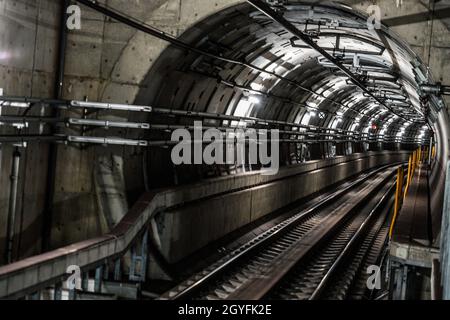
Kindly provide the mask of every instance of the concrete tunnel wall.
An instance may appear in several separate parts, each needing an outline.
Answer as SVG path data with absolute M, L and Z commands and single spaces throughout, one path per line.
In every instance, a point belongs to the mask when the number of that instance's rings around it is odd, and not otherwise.
M 0 1 L 0 87 L 5 95 L 52 97 L 56 68 L 59 2 L 51 0 L 40 1 Z M 17 216 L 15 229 L 18 234 L 15 238 L 13 250 L 16 258 L 24 257 L 40 253 L 41 249 L 42 219 L 44 208 L 47 173 L 48 145 L 42 144 L 30 144 L 27 149 L 22 149 L 21 154 L 18 193 Z M 14 148 L 8 145 L 0 145 L 0 264 L 3 263 L 8 212 L 11 168 Z M 10 133 L 4 126 L 0 126 L 0 134 Z M 39 114 L 40 110 L 29 113 L 33 115 Z M 5 110 L 0 109 L 0 114 L 5 114 Z
M 449 161 L 450 127 L 447 110 L 442 110 L 439 114 L 438 120 L 434 128 L 437 145 L 436 146 L 436 160 L 433 164 L 431 173 L 429 178 L 430 194 L 430 205 L 432 220 L 432 230 L 435 247 L 440 247 L 440 238 L 442 215 L 446 179 L 447 163 Z
M 78 189 L 84 197 L 74 198 L 74 207 L 66 203 L 67 192 L 64 185 L 71 183 L 65 179 L 60 181 L 61 191 L 56 193 L 55 197 L 61 197 L 60 205 L 55 211 L 54 226 L 52 236 L 53 246 L 85 238 L 79 231 L 89 234 L 99 234 L 109 229 L 107 221 L 113 215 L 116 222 L 124 212 L 123 208 L 133 203 L 144 189 L 142 151 L 119 147 L 100 150 L 96 149 L 86 152 L 80 152 L 70 147 L 65 147 L 61 154 L 62 159 L 80 158 L 79 162 L 68 168 L 64 165 L 59 168 L 62 177 L 71 177 L 64 174 L 68 170 L 73 173 L 82 172 L 85 179 Z M 145 81 L 161 54 L 166 54 L 167 44 L 139 32 L 125 28 L 118 33 L 119 24 L 102 17 L 103 22 L 96 20 L 100 17 L 94 12 L 88 16 L 95 22 L 87 21 L 94 46 L 82 42 L 82 48 L 89 47 L 95 51 L 87 56 L 78 48 L 75 54 L 85 56 L 88 60 L 94 58 L 88 70 L 95 70 L 95 61 L 101 64 L 101 75 L 99 80 L 91 80 L 73 66 L 69 68 L 72 74 L 69 78 L 68 97 L 81 98 L 81 90 L 69 89 L 80 80 L 80 85 L 87 87 L 89 82 L 89 97 L 93 96 L 102 101 L 129 103 L 149 103 L 141 98 L 143 93 L 148 92 L 156 80 Z M 163 1 L 138 4 L 148 6 L 148 10 L 142 10 L 134 2 L 130 9 L 127 5 L 126 11 L 150 24 L 174 35 L 181 35 L 192 27 L 199 28 L 203 19 L 243 1 L 211 1 L 199 0 L 195 1 Z M 411 44 L 414 50 L 420 55 L 426 57 L 430 50 L 435 64 L 438 78 L 443 80 L 449 75 L 445 72 L 448 50 L 445 38 L 439 37 L 436 31 L 433 35 L 433 50 L 429 47 L 425 33 L 412 33 L 408 26 L 399 26 L 394 29 Z M 118 175 L 120 183 L 109 183 L 106 188 L 98 187 L 98 172 L 102 170 L 97 165 L 92 168 L 91 163 L 98 163 L 99 159 L 106 159 L 107 167 L 120 167 L 112 171 L 112 175 Z M 386 8 L 385 16 L 395 12 L 403 15 L 424 10 L 425 6 L 422 2 L 413 3 L 396 10 L 388 10 L 395 5 L 381 1 L 380 5 Z M 64 222 L 67 208 L 73 207 L 85 210 L 85 217 L 77 217 L 77 212 L 74 212 L 78 230 L 74 233 L 72 228 Z M 123 201 L 122 205 L 104 209 L 99 203 L 110 203 L 115 200 L 117 195 Z M 77 48 L 79 40 L 85 41 L 83 33 L 74 32 L 73 45 Z M 116 32 L 113 37 L 118 37 L 127 41 L 119 44 L 115 41 L 107 42 L 112 32 Z M 370 2 L 353 4 L 363 12 Z M 447 28 L 444 24 L 437 22 L 437 30 Z M 82 225 L 82 221 L 90 221 L 88 229 Z M 100 34 L 95 31 L 104 26 L 104 33 Z M 156 175 L 149 178 L 157 181 L 160 177 Z M 120 9 L 120 3 L 109 4 Z M 72 61 L 76 62 L 76 57 L 69 54 Z M 416 24 L 422 28 L 428 23 Z M 163 172 L 157 168 L 151 173 Z M 105 48 L 112 49 L 105 54 Z M 59 165 L 67 162 L 62 160 Z
M 52 246 L 56 247 L 102 234 L 109 229 L 109 225 L 118 219 L 144 189 L 142 174 L 142 151 L 118 147 L 106 149 L 102 147 L 83 150 L 70 146 L 58 146 L 58 160 L 52 224 Z M 156 60 L 166 47 L 166 43 L 130 29 L 82 7 L 82 29 L 69 32 L 64 83 L 64 99 L 84 99 L 122 103 L 135 103 L 139 91 L 147 89 L 147 84 L 142 82 Z M 0 24 L 3 31 L 0 40 L 0 51 L 13 53 L 10 57 L 0 56 L 0 85 L 5 95 L 34 96 L 47 98 L 52 96 L 56 61 L 58 22 L 60 2 L 55 0 L 23 0 L 19 1 L 0 1 Z M 20 180 L 19 214 L 22 218 L 17 220 L 15 243 L 18 258 L 40 253 L 47 173 L 46 167 L 48 155 L 47 144 L 31 144 L 22 153 Z M 109 0 L 107 3 L 176 36 L 180 35 L 201 20 L 223 9 L 244 1 L 222 0 L 185 0 L 129 1 Z M 393 27 L 425 61 L 431 53 L 430 66 L 436 79 L 446 83 L 450 83 L 450 52 L 447 26 L 441 21 L 436 20 L 430 48 L 429 41 L 431 27 L 427 22 Z M 395 1 L 383 0 L 374 2 L 381 5 L 385 18 L 422 12 L 427 9 L 427 2 L 418 0 L 409 1 L 400 8 L 395 7 Z M 12 147 L 1 146 L 0 185 L 3 190 L 9 190 L 11 166 Z M 0 226 L 6 226 L 9 192 L 1 192 L 0 197 Z M 363 11 L 374 1 L 343 1 Z M 0 254 L 4 248 L 5 227 L 0 229 Z M 30 44 L 34 46 L 33 50 L 24 51 Z
M 227 178 L 213 179 L 206 183 L 201 184 L 202 188 L 208 189 L 215 188 L 219 190 L 239 190 L 225 193 L 219 192 L 217 196 L 212 197 L 160 213 L 157 219 L 159 228 L 159 236 L 162 244 L 161 251 L 169 263 L 175 263 L 186 257 L 210 243 L 240 228 L 292 203 L 367 170 L 387 164 L 407 161 L 410 152 L 404 151 L 397 152 L 373 153 L 366 155 L 360 154 L 332 159 L 320 160 L 283 168 L 278 175 L 267 178 L 261 183 L 259 174 L 246 174 L 241 177 L 245 179 L 239 179 L 240 175 Z M 197 197 L 201 199 L 201 188 Z

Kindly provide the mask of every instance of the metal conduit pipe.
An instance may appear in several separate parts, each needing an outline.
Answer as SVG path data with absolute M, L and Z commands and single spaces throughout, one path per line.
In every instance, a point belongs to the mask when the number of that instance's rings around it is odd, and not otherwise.
M 29 122 L 60 123 L 65 123 L 66 125 L 103 127 L 106 128 L 129 128 L 145 130 L 151 130 L 170 131 L 180 129 L 193 130 L 199 128 L 194 125 L 177 125 L 142 123 L 102 120 L 73 118 L 63 119 L 40 117 L 1 116 L 0 116 L 0 121 L 15 123 L 20 124 L 25 124 Z M 367 133 L 355 131 L 341 130 L 320 127 L 306 128 L 302 125 L 289 124 L 288 126 L 299 127 L 302 129 L 308 129 L 311 131 L 277 129 L 280 134 L 285 134 L 293 136 L 301 136 L 318 137 L 322 136 L 337 137 L 345 137 L 393 140 L 417 140 L 416 138 L 410 137 L 406 137 L 399 138 L 395 136 Z M 5 135 L 0 137 L 0 141 L 7 142 L 33 141 L 64 140 L 65 135 L 57 135 L 51 136 L 47 135 Z M 210 129 L 216 129 L 224 132 L 229 131 L 235 132 L 238 130 L 253 129 L 257 132 L 261 132 L 274 128 L 260 128 L 252 126 L 210 126 L 202 124 L 201 129 L 204 131 Z M 239 121 L 243 119 L 238 117 L 233 117 L 233 121 Z M 253 123 L 261 124 L 259 120 Z M 263 124 L 267 126 L 267 122 Z
M 158 108 L 153 108 L 154 113 L 162 114 L 183 116 L 190 117 L 197 117 L 211 119 L 224 120 L 239 121 L 254 122 L 255 124 L 268 125 L 270 124 L 275 125 L 279 125 L 288 126 L 306 129 L 311 130 L 324 130 L 328 131 L 353 133 L 353 131 L 341 129 L 315 126 L 289 122 L 277 120 L 272 120 L 256 118 L 248 117 L 241 117 L 203 112 L 189 111 L 172 109 Z
M 56 170 L 58 151 L 54 144 L 49 145 L 48 153 L 47 176 L 45 190 L 45 200 L 44 207 L 42 228 L 41 232 L 42 236 L 42 251 L 46 251 L 50 246 L 51 226 L 52 222 L 56 175 Z M 53 97 L 56 99 L 62 99 L 63 95 L 64 76 L 65 72 L 67 43 L 68 39 L 68 34 L 66 26 L 68 15 L 67 8 L 68 10 L 71 0 L 60 0 L 59 27 L 58 56 L 58 62 L 56 72 Z M 60 109 L 52 109 L 50 112 L 50 116 L 56 118 L 60 117 Z M 51 128 L 51 133 L 54 134 L 58 133 L 55 128 Z M 27 113 L 29 109 L 24 112 Z
M 125 128 L 136 129 L 151 130 L 170 131 L 179 129 L 194 130 L 200 128 L 193 125 L 176 125 L 156 124 L 144 123 L 126 122 L 103 120 L 68 118 L 67 123 L 71 125 L 84 126 L 91 126 L 109 128 Z M 288 134 L 296 136 L 326 136 L 337 137 L 360 136 L 364 136 L 368 135 L 367 133 L 351 132 L 347 135 L 339 133 L 312 132 L 288 130 L 277 130 L 281 134 Z M 239 126 L 235 127 L 217 126 L 208 126 L 202 125 L 200 130 L 205 131 L 211 129 L 215 129 L 221 131 L 231 131 L 235 132 L 239 130 L 252 129 L 259 133 L 269 129 L 265 129 Z
M 166 140 L 144 140 L 126 139 L 111 137 L 85 136 L 76 136 L 72 135 L 66 136 L 61 135 L 55 136 L 33 135 L 24 135 L 22 136 L 0 136 L 0 143 L 19 144 L 25 146 L 29 142 L 47 142 L 62 143 L 66 142 L 75 143 L 82 143 L 108 145 L 136 146 L 145 147 L 161 147 L 175 145 L 179 143 L 179 141 Z M 379 138 L 375 137 L 364 137 L 349 139 L 323 139 L 319 140 L 309 139 L 284 139 L 270 140 L 275 142 L 290 143 L 309 143 L 307 144 L 322 143 L 367 142 L 395 143 L 414 144 L 420 143 L 413 138 L 408 139 L 404 137 L 401 141 L 397 138 L 388 138 L 383 141 L 377 140 Z M 323 134 L 326 136 L 334 136 L 331 134 Z M 201 142 L 206 144 L 211 142 Z M 428 144 L 428 140 L 424 142 Z M 295 135 L 302 135 L 296 133 Z M 346 136 L 340 136 L 345 138 Z
M 147 130 L 158 130 L 162 131 L 182 129 L 193 130 L 197 128 L 192 125 L 176 125 L 156 124 L 102 120 L 91 119 L 69 118 L 67 120 L 54 118 L 42 117 L 31 117 L 9 116 L 0 116 L 0 125 L 3 123 L 27 125 L 30 122 L 45 123 L 49 123 L 53 124 L 58 123 L 66 123 L 67 125 L 82 126 L 88 126 L 108 128 L 123 128 Z M 350 132 L 346 135 L 341 133 L 312 132 L 289 130 L 277 130 L 282 134 L 288 134 L 296 136 L 325 136 L 336 137 L 359 136 L 366 136 L 366 133 Z M 208 126 L 202 125 L 202 130 L 215 129 L 222 131 L 235 131 L 243 129 L 248 129 L 253 127 L 240 127 Z M 255 128 L 256 132 L 261 132 L 265 129 Z
M 74 101 L 70 101 L 69 107 L 85 108 L 104 109 L 110 110 L 125 111 L 147 112 L 151 112 L 153 107 L 147 106 L 130 105 L 124 104 L 120 104 L 104 103 L 96 102 Z
M 335 128 L 320 127 L 277 120 L 268 120 L 259 118 L 247 117 L 242 117 L 204 112 L 190 111 L 165 108 L 156 108 L 149 106 L 142 106 L 104 103 L 67 100 L 50 100 L 34 98 L 18 97 L 2 97 L 2 101 L 9 102 L 28 103 L 26 104 L 38 103 L 51 105 L 62 108 L 87 108 L 111 110 L 121 111 L 144 112 L 175 116 L 197 117 L 211 119 L 221 120 L 244 121 L 253 122 L 256 124 L 268 125 L 267 124 L 290 126 L 312 130 L 323 130 L 352 133 L 353 131 Z
M 442 84 L 438 83 L 436 84 L 423 84 L 421 85 L 421 89 L 424 93 L 428 94 L 441 95 L 450 95 L 450 86 L 440 85 Z
M 15 148 L 13 155 L 13 159 L 11 168 L 10 185 L 10 190 L 8 212 L 6 241 L 5 260 L 7 264 L 13 263 L 13 255 L 12 257 L 14 235 L 15 231 L 16 210 L 17 202 L 17 197 L 18 185 L 20 162 L 21 154 L 18 148 Z
M 27 108 L 32 104 L 43 104 L 59 108 L 80 108 L 106 110 L 123 111 L 157 113 L 166 113 L 190 116 L 195 115 L 202 116 L 210 118 L 214 117 L 227 118 L 237 118 L 230 115 L 215 114 L 204 112 L 199 112 L 179 110 L 163 108 L 156 108 L 149 106 L 144 106 L 125 104 L 120 104 L 71 100 L 63 100 L 45 99 L 21 97 L 1 97 L 0 105 L 19 108 Z M 307 109 L 317 112 L 323 112 L 327 114 L 332 114 L 336 116 L 337 114 L 332 112 L 322 111 L 312 107 L 292 101 L 288 102 L 299 105 Z M 373 118 L 360 111 L 349 108 L 345 106 L 348 112 L 353 112 L 359 114 L 361 120 L 365 119 L 369 120 Z M 302 127 L 308 128 L 307 124 Z M 269 121 L 267 120 L 261 120 L 262 121 Z
M 88 108 L 142 112 L 151 112 L 171 116 L 195 117 L 213 119 L 225 121 L 244 121 L 253 125 L 274 126 L 289 126 L 295 128 L 307 129 L 309 133 L 303 133 L 299 131 L 290 130 L 281 130 L 280 133 L 301 136 L 320 136 L 341 137 L 346 133 L 348 137 L 368 137 L 374 140 L 376 136 L 372 138 L 370 134 L 347 130 L 313 126 L 276 120 L 268 120 L 250 117 L 241 117 L 203 112 L 198 112 L 160 108 L 154 108 L 150 106 L 143 106 L 77 101 L 34 99 L 35 98 L 2 97 L 4 102 L 54 104 L 61 107 Z M 51 123 L 66 122 L 66 124 L 110 127 L 144 129 L 165 130 L 184 128 L 190 129 L 190 126 L 174 126 L 162 125 L 145 123 L 123 122 L 104 120 L 71 118 L 67 120 L 52 118 L 38 117 L 4 116 L 3 119 L 7 122 L 12 122 L 19 121 L 23 123 L 30 122 L 38 122 L 38 121 Z M 394 140 L 398 142 L 402 141 L 395 137 L 384 138 L 385 142 Z M 124 144 L 140 145 L 142 142 L 130 142 L 128 141 Z M 415 143 L 415 139 L 404 137 L 403 140 L 413 140 Z M 41 140 L 49 140 L 48 137 L 34 139 Z M 26 140 L 31 141 L 28 136 Z M 222 129 L 229 129 L 226 126 Z M 4 139 L 9 139 L 9 136 Z
M 67 136 L 67 141 L 74 143 L 87 143 L 91 144 L 114 145 L 132 146 L 151 147 L 166 147 L 175 145 L 181 142 L 180 141 L 164 140 L 138 140 L 115 138 L 96 137 L 92 136 L 89 137 L 85 136 Z M 320 143 L 330 143 L 359 142 L 380 142 L 380 141 L 365 139 L 347 139 L 343 140 L 329 139 L 316 140 L 306 139 L 273 139 L 272 142 L 287 143 L 305 143 L 309 144 Z M 202 141 L 191 140 L 189 141 L 183 141 L 186 143 L 197 143 L 208 144 L 212 142 L 208 141 Z M 401 143 L 410 144 L 416 144 L 416 142 L 401 141 Z M 264 140 L 258 140 L 260 142 Z
M 53 123 L 64 122 L 64 120 L 52 117 L 27 116 L 0 116 L 0 125 L 3 123 L 19 123 L 23 124 L 31 122 L 44 123 Z
M 4 106 L 20 108 L 28 108 L 32 104 L 39 104 L 52 106 L 60 108 L 88 108 L 97 109 L 112 110 L 123 111 L 146 112 L 151 112 L 153 107 L 147 106 L 142 106 L 123 104 L 106 103 L 98 102 L 91 102 L 74 100 L 52 99 L 46 99 L 27 97 L 10 97 L 2 96 L 0 100 L 0 104 Z
M 3 135 L 5 136 L 0 136 L 0 143 L 5 143 L 20 144 L 24 146 L 26 146 L 27 141 L 28 142 L 62 142 L 66 140 L 65 136 L 58 136 L 38 135 Z
M 443 86 L 442 89 L 442 94 L 445 95 L 450 95 L 450 86 Z

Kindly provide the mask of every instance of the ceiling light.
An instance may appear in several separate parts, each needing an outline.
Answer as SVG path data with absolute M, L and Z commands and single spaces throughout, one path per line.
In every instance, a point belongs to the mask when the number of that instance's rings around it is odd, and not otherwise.
M 253 104 L 259 104 L 261 101 L 259 97 L 255 96 L 250 96 L 248 99 L 249 102 Z

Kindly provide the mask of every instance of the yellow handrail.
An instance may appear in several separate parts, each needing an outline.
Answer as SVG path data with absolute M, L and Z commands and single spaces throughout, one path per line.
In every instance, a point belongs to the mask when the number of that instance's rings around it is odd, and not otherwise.
M 389 231 L 389 238 L 393 238 L 392 237 L 393 230 L 398 213 L 399 210 L 401 206 L 402 197 L 403 181 L 404 175 L 404 171 L 402 166 L 401 165 L 398 169 L 397 174 L 397 182 L 395 198 L 394 211 Z
M 405 190 L 403 198 L 406 198 L 406 196 L 409 186 L 411 174 L 413 165 L 412 164 L 412 156 L 409 157 L 408 165 L 407 178 L 406 183 Z
M 392 238 L 393 231 L 398 214 L 398 213 L 407 194 L 412 180 L 414 176 L 415 170 L 421 160 L 423 160 L 422 156 L 422 152 L 421 147 L 412 153 L 409 158 L 408 165 L 405 187 L 404 191 L 402 194 L 403 189 L 404 175 L 404 170 L 402 166 L 398 168 L 397 177 L 397 184 L 395 198 L 394 208 L 394 212 L 390 226 L 389 233 L 389 237 Z

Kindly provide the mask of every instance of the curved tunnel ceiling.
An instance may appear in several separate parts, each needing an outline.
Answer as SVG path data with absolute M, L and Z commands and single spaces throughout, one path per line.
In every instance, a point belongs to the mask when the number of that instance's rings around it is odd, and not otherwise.
M 310 36 L 317 44 L 331 54 L 355 74 L 373 94 L 390 109 L 383 106 L 359 88 L 341 71 L 323 56 L 287 31 L 281 25 L 247 4 L 237 5 L 220 12 L 202 21 L 182 35 L 181 40 L 199 49 L 224 58 L 218 59 L 182 50 L 172 46 L 165 50 L 145 79 L 147 89 L 141 91 L 138 97 L 138 103 L 151 103 L 157 106 L 178 109 L 263 118 L 352 131 L 369 132 L 390 139 L 401 139 L 411 141 L 429 137 L 429 132 L 425 117 L 426 111 L 421 103 L 418 75 L 429 74 L 426 67 L 408 45 L 385 27 L 380 30 L 368 30 L 366 17 L 351 8 L 342 5 L 297 3 L 283 7 L 283 15 L 299 29 Z

